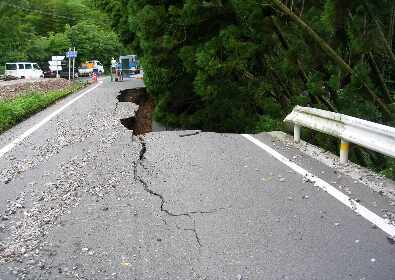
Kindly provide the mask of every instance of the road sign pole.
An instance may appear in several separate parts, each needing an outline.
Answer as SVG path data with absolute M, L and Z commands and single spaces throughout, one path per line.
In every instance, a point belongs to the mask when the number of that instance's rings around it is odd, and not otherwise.
M 59 75 L 59 70 L 62 70 L 61 63 L 65 58 L 65 56 L 52 56 L 52 60 L 49 62 L 52 67 L 56 67 L 56 76 L 57 78 L 61 77 Z
M 70 55 L 68 55 L 69 65 L 69 81 L 71 78 L 70 79 L 71 68 L 71 60 Z M 69 54 L 71 50 L 71 49 L 70 47 L 69 50 Z
M 75 69 L 74 71 L 75 67 L 75 55 L 73 58 L 73 64 L 72 71 L 73 77 L 72 75 L 73 79 L 74 81 L 75 75 Z M 75 46 L 74 48 L 74 54 L 75 52 Z

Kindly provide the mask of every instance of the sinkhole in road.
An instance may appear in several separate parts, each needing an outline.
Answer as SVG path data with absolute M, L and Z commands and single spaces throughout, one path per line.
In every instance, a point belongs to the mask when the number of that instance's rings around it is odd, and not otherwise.
M 147 93 L 146 88 L 142 87 L 140 88 L 126 89 L 121 91 L 117 98 L 119 102 L 131 102 L 139 106 L 138 110 L 136 111 L 134 116 L 127 118 L 121 119 L 120 121 L 124 126 L 130 130 L 132 130 L 134 135 L 140 135 L 145 134 L 151 132 L 164 131 L 168 130 L 166 127 L 154 121 L 152 116 L 155 106 L 154 99 Z

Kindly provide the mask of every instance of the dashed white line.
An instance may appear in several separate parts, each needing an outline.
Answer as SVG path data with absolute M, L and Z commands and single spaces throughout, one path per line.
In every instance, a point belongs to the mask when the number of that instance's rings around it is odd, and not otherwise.
M 253 137 L 251 135 L 243 134 L 242 136 L 250 141 L 262 149 L 287 166 L 313 183 L 314 183 L 314 186 L 318 187 L 326 192 L 351 209 L 362 217 L 371 222 L 390 236 L 395 238 L 395 226 L 389 223 L 384 219 L 371 211 L 340 191 L 339 190 L 322 179 L 314 175 L 308 171 L 298 165 L 279 153 L 267 145 Z
M 99 81 L 99 83 L 91 88 L 81 93 L 76 97 L 68 102 L 64 105 L 47 116 L 38 123 L 33 126 L 27 130 L 21 135 L 16 138 L 11 142 L 5 146 L 0 149 L 0 158 L 2 158 L 6 153 L 10 151 L 17 145 L 22 142 L 22 141 L 48 122 L 53 118 L 59 114 L 68 107 L 88 93 L 92 91 L 102 84 L 102 81 Z

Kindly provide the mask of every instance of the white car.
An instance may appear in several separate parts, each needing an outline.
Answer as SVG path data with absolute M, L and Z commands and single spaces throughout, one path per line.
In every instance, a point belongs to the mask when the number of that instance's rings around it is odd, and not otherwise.
M 43 78 L 44 76 L 43 72 L 40 68 L 37 63 L 27 62 L 17 62 L 13 63 L 6 63 L 5 68 L 5 76 L 8 77 L 13 77 L 23 79 L 36 79 Z

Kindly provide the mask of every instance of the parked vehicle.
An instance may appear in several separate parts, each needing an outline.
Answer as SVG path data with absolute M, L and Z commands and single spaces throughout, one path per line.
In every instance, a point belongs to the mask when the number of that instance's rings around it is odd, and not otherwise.
M 52 70 L 48 62 L 43 62 L 45 63 L 39 63 L 40 67 L 43 71 L 44 78 L 56 78 L 56 71 Z
M 17 62 L 13 63 L 6 63 L 5 68 L 5 76 L 8 77 L 12 77 L 22 79 L 36 79 L 43 78 L 44 74 L 37 63 L 27 62 Z
M 97 60 L 91 60 L 93 61 L 88 61 L 82 64 L 80 68 L 78 70 L 79 75 L 82 76 L 90 76 L 94 71 L 95 69 L 95 72 L 99 73 L 99 75 L 105 74 L 104 73 L 104 68 L 101 62 Z
M 123 77 L 124 76 L 132 75 L 141 73 L 140 72 L 140 64 L 137 55 L 127 55 L 123 56 L 120 56 L 119 59 L 120 66 Z
M 46 63 L 40 63 L 40 66 L 43 71 L 45 79 L 46 78 L 56 78 L 56 67 L 50 66 L 48 62 L 44 62 Z M 61 63 L 60 69 L 58 69 L 59 77 L 62 78 L 68 79 L 69 77 L 69 71 L 68 60 L 63 60 Z M 74 78 L 78 78 L 79 76 L 77 67 L 74 67 Z M 72 72 L 73 74 L 72 65 L 71 68 L 71 73 L 70 77 L 72 78 Z

